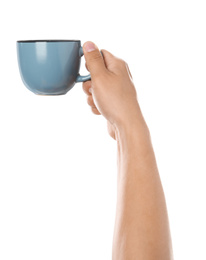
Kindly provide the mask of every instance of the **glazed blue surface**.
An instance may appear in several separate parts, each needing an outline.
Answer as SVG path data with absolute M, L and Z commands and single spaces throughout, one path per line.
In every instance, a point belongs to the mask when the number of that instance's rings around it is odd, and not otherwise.
M 17 41 L 17 52 L 19 68 L 22 79 L 25 85 L 28 89 L 36 94 L 45 95 L 57 95 L 66 94 L 75 84 L 75 82 L 80 82 L 85 81 L 91 79 L 90 75 L 84 76 L 79 75 L 80 64 L 83 53 L 80 41 L 64 40 L 39 40 L 35 41 Z

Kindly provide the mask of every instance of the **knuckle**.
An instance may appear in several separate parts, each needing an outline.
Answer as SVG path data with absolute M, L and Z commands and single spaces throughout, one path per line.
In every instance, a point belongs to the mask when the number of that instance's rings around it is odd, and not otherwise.
M 116 57 L 115 66 L 118 71 L 120 71 L 125 70 L 127 66 L 127 64 L 123 59 L 117 58 Z

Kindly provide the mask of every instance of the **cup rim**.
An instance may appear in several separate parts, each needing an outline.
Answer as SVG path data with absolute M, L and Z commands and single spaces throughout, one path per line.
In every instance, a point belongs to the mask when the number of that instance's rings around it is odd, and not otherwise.
M 80 42 L 80 40 L 18 40 L 17 43 L 28 43 L 43 42 Z

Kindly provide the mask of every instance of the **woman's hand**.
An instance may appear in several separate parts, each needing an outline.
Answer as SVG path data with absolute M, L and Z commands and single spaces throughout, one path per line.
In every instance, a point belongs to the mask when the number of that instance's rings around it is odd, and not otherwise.
M 83 82 L 83 88 L 87 96 L 87 101 L 91 108 L 93 113 L 98 115 L 102 114 L 107 120 L 109 134 L 115 139 L 115 133 L 117 128 L 128 125 L 140 116 L 140 111 L 135 88 L 133 83 L 131 74 L 128 66 L 126 62 L 116 57 L 106 50 L 102 50 L 103 57 L 95 44 L 91 42 L 86 42 L 83 47 L 85 57 L 86 61 L 86 68 L 90 71 L 91 75 L 91 81 Z

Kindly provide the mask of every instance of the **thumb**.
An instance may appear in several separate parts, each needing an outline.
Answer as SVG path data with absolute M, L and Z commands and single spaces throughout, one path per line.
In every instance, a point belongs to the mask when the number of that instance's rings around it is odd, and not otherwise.
M 89 41 L 85 43 L 84 42 L 83 49 L 86 62 L 86 65 L 91 74 L 91 77 L 94 76 L 101 74 L 102 74 L 102 72 L 106 70 L 105 64 L 102 56 L 97 46 L 92 42 Z

